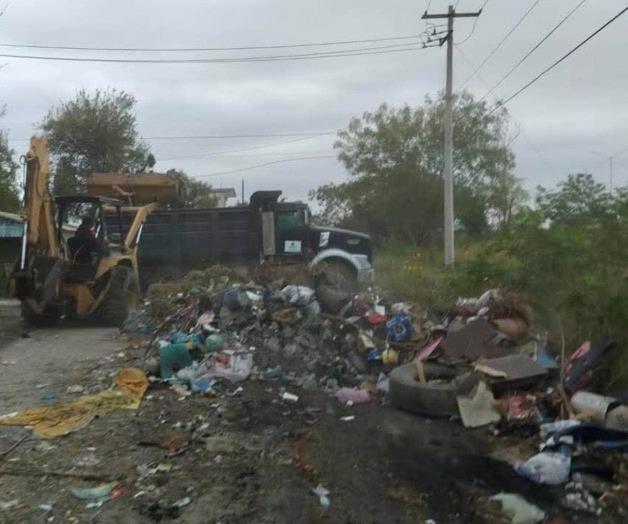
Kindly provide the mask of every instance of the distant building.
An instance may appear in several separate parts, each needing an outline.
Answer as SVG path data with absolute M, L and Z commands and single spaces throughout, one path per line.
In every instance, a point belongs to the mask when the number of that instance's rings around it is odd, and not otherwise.
M 24 230 L 24 223 L 22 217 L 16 214 L 0 211 L 0 297 L 4 296 L 7 292 L 8 278 L 13 269 L 15 264 L 19 257 L 22 238 Z
M 231 198 L 236 198 L 236 193 L 234 188 L 222 188 L 218 189 L 212 189 L 210 193 L 212 197 L 216 200 L 216 207 L 226 207 L 227 201 Z
M 13 213 L 4 212 L 0 211 L 0 264 L 14 264 L 18 256 L 24 229 L 24 222 L 21 216 Z

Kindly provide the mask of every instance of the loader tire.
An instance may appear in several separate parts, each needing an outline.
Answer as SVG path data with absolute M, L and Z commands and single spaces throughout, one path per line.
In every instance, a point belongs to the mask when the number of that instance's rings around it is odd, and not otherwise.
M 60 314 L 58 310 L 54 308 L 48 308 L 43 311 L 43 313 L 38 313 L 29 306 L 27 302 L 23 301 L 21 303 L 21 310 L 22 318 L 27 325 L 34 327 L 52 327 L 60 320 Z
M 120 327 L 124 323 L 130 312 L 136 309 L 139 299 L 139 284 L 132 269 L 125 266 L 118 266 L 112 270 L 111 282 L 104 300 L 97 310 L 97 317 L 103 324 L 113 327 Z

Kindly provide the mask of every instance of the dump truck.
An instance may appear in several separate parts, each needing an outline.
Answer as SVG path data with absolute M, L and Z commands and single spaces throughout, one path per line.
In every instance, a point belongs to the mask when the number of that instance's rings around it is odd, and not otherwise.
M 24 320 L 31 325 L 51 325 L 63 317 L 94 318 L 107 325 L 119 326 L 138 303 L 140 291 L 139 286 L 138 247 L 143 223 L 148 215 L 159 206 L 157 202 L 139 206 L 130 206 L 120 199 L 91 195 L 52 196 L 49 191 L 49 156 L 46 139 L 42 137 L 32 137 L 29 150 L 25 156 L 26 176 L 23 217 L 25 224 L 20 256 L 10 280 L 15 296 L 20 299 Z M 173 196 L 166 191 L 162 197 L 167 200 Z M 122 228 L 123 216 L 126 223 Z
M 303 264 L 315 271 L 323 272 L 336 284 L 346 287 L 372 281 L 373 275 L 371 246 L 369 235 L 359 232 L 313 224 L 309 207 L 305 203 L 279 201 L 282 192 L 278 190 L 253 192 L 248 205 L 232 207 L 197 209 L 161 209 L 151 214 L 145 222 L 139 247 L 139 263 L 141 267 L 142 287 L 163 278 L 179 278 L 192 269 L 197 269 L 220 263 L 249 272 L 260 264 Z M 122 223 L 130 224 L 129 216 Z

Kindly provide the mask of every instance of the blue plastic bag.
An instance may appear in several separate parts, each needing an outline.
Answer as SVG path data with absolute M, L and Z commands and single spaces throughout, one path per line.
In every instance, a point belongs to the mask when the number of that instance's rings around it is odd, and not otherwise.
M 386 324 L 387 330 L 387 335 L 388 339 L 394 342 L 401 342 L 409 340 L 412 335 L 412 326 L 410 320 L 406 314 L 402 312 L 395 315 L 388 320 Z

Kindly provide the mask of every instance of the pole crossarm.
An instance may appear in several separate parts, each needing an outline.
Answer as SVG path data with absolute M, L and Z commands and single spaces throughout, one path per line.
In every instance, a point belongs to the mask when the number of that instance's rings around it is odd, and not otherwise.
M 443 19 L 452 17 L 457 19 L 458 17 L 462 18 L 477 17 L 481 15 L 482 9 L 478 10 L 480 11 L 474 12 L 460 13 L 456 13 L 455 11 L 451 14 L 447 13 L 437 14 L 428 14 L 427 11 L 422 15 L 421 19 Z

